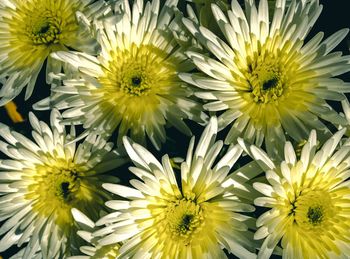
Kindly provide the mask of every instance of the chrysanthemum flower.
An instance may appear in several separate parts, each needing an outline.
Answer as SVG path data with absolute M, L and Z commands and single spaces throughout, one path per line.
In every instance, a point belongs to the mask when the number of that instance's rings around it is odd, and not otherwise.
M 0 150 L 11 159 L 0 160 L 0 220 L 5 221 L 0 228 L 0 235 L 4 235 L 0 241 L 0 253 L 16 243 L 19 247 L 28 242 L 23 253 L 23 258 L 31 258 L 39 250 L 43 258 L 60 258 L 64 255 L 69 255 L 71 250 L 78 247 L 75 234 L 74 222 L 71 212 L 71 208 L 77 208 L 96 220 L 99 216 L 99 210 L 103 208 L 103 203 L 112 197 L 102 189 L 101 182 L 117 182 L 117 178 L 101 174 L 120 165 L 123 161 L 117 151 L 111 151 L 113 145 L 98 137 L 91 135 L 81 144 L 77 148 L 74 141 L 75 132 L 73 126 L 70 133 L 66 134 L 65 129 L 59 122 L 61 115 L 54 109 L 51 114 L 51 130 L 47 124 L 40 121 L 31 113 L 29 117 L 33 130 L 32 135 L 35 142 L 16 132 L 12 131 L 4 124 L 0 124 L 0 135 L 6 142 L 0 141 Z
M 77 11 L 85 13 L 91 19 L 100 12 L 104 11 L 107 5 L 102 1 L 93 2 L 92 0 L 83 1 L 77 0 L 8 0 L 0 2 L 0 26 L 1 30 L 0 35 L 0 78 L 7 78 L 0 91 L 0 106 L 15 98 L 27 85 L 25 99 L 30 97 L 34 88 L 37 77 L 46 59 L 47 63 L 46 72 L 61 72 L 61 63 L 48 56 L 51 52 L 61 50 L 68 50 L 68 47 L 91 52 L 95 46 L 91 38 L 83 31 L 79 29 L 79 25 L 76 16 Z
M 119 143 L 121 143 L 121 137 L 130 133 L 133 140 L 145 144 L 146 134 L 155 147 L 159 149 L 161 145 L 167 139 L 164 127 L 167 123 L 174 126 L 186 134 L 191 134 L 190 130 L 182 120 L 189 119 L 204 123 L 206 118 L 200 105 L 189 97 L 192 93 L 187 84 L 178 79 L 178 72 L 187 72 L 193 69 L 191 62 L 184 54 L 184 50 L 178 43 L 173 33 L 184 29 L 179 27 L 179 20 L 173 18 L 177 1 L 173 0 L 167 1 L 160 12 L 159 0 L 149 2 L 144 6 L 143 1 L 136 0 L 130 10 L 129 1 L 120 1 L 121 5 L 116 5 L 115 17 L 105 20 L 103 26 L 99 25 L 97 41 L 101 44 L 102 48 L 101 54 L 97 57 L 75 52 L 59 52 L 52 56 L 70 64 L 80 71 L 81 79 L 72 79 L 66 76 L 61 77 L 64 81 L 64 86 L 55 87 L 52 98 L 44 100 L 37 108 L 44 103 L 52 102 L 55 106 L 61 109 L 68 108 L 62 115 L 68 123 L 82 123 L 86 130 L 85 135 L 92 131 L 101 134 L 112 133 L 119 125 Z
M 345 129 L 337 133 L 324 144 L 320 150 L 316 151 L 317 145 L 316 132 L 312 131 L 308 140 L 302 150 L 300 160 L 298 160 L 295 152 L 290 142 L 286 142 L 284 155 L 285 159 L 281 164 L 274 164 L 262 150 L 254 146 L 245 148 L 250 155 L 259 162 L 266 172 L 267 183 L 254 183 L 253 187 L 265 196 L 255 199 L 255 205 L 270 208 L 267 212 L 261 215 L 257 221 L 258 230 L 255 234 L 255 239 L 265 239 L 259 253 L 260 258 L 268 258 L 280 241 L 283 249 L 283 258 L 348 258 L 350 254 L 350 183 L 349 179 L 350 157 L 350 144 L 349 139 L 336 151 Z
M 226 257 L 223 248 L 241 258 L 256 258 L 252 232 L 247 228 L 254 227 L 254 222 L 251 217 L 240 212 L 253 212 L 255 208 L 247 203 L 252 194 L 250 186 L 246 182 L 262 171 L 250 163 L 228 176 L 232 167 L 240 156 L 242 151 L 238 145 L 230 147 L 226 154 L 214 165 L 223 145 L 222 141 L 215 142 L 217 130 L 217 119 L 213 118 L 205 130 L 194 152 L 194 138 L 191 139 L 186 159 L 181 165 L 181 172 L 174 172 L 167 155 L 163 156 L 161 163 L 143 147 L 132 142 L 126 136 L 123 140 L 126 150 L 136 167 L 131 167 L 130 171 L 139 178 L 129 181 L 133 188 L 115 184 L 103 184 L 103 188 L 126 199 L 106 201 L 107 206 L 116 211 L 100 219 L 95 225 L 108 225 L 92 234 L 97 237 L 101 236 L 100 245 L 107 245 L 123 241 L 120 251 L 120 257 L 151 258 L 219 258 Z
M 93 236 L 92 232 L 97 230 L 94 222 L 82 212 L 74 208 L 73 207 L 72 213 L 74 220 L 78 223 L 79 227 L 77 234 L 89 244 L 89 246 L 85 245 L 80 247 L 80 251 L 86 255 L 82 255 L 72 256 L 68 259 L 112 259 L 116 258 L 119 254 L 119 249 L 121 245 L 118 243 L 105 246 L 100 246 L 97 241 L 97 239 Z
M 219 130 L 231 125 L 231 128 L 225 140 L 226 144 L 234 142 L 240 137 L 259 146 L 265 141 L 266 148 L 269 154 L 277 153 L 283 149 L 283 144 L 287 137 L 299 142 L 306 140 L 311 129 L 316 129 L 321 139 L 327 139 L 331 134 L 330 130 L 325 126 L 324 121 L 336 124 L 345 124 L 346 120 L 330 107 L 325 100 L 332 100 L 339 101 L 345 98 L 343 93 L 350 91 L 349 85 L 334 77 L 350 70 L 349 56 L 342 56 L 341 52 L 330 53 L 348 33 L 348 29 L 340 30 L 322 42 L 323 32 L 319 33 L 306 43 L 305 39 L 321 12 L 322 8 L 318 1 L 293 1 L 287 9 L 284 0 L 276 1 L 275 11 L 271 23 L 269 17 L 267 0 L 261 0 L 257 8 L 254 1 L 246 1 L 245 14 L 236 0 L 233 0 L 229 11 L 226 16 L 216 5 L 212 5 L 212 10 L 219 26 L 225 37 L 225 42 L 207 29 L 199 26 L 188 19 L 184 19 L 184 23 L 192 33 L 211 53 L 211 57 L 195 52 L 188 52 L 189 56 L 203 73 L 199 74 L 185 74 L 179 75 L 182 79 L 205 90 L 196 95 L 209 102 L 203 106 L 210 111 L 222 111 L 219 120 Z

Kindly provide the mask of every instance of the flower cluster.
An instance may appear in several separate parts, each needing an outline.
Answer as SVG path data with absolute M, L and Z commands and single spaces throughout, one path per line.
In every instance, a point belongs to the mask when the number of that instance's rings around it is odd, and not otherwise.
M 350 105 L 346 95 L 350 90 L 350 84 L 343 75 L 350 72 L 350 56 L 334 50 L 347 36 L 349 29 L 342 29 L 324 39 L 323 32 L 310 33 L 323 9 L 318 0 L 195 0 L 191 1 L 165 0 L 2 0 L 0 4 L 0 106 L 4 106 L 12 122 L 0 124 L 0 258 L 70 259 L 153 258 L 288 258 L 350 258 Z M 21 108 L 29 103 L 36 112 Z

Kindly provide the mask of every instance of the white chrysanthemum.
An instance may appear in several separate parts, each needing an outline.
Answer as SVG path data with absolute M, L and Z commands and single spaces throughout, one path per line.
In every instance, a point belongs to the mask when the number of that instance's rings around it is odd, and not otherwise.
M 123 161 L 117 151 L 111 151 L 113 144 L 93 135 L 88 136 L 85 141 L 76 148 L 75 142 L 71 143 L 74 139 L 76 133 L 73 126 L 70 133 L 66 135 L 65 128 L 59 123 L 60 115 L 55 109 L 51 114 L 51 130 L 47 124 L 40 121 L 30 112 L 29 118 L 33 129 L 32 135 L 35 142 L 16 132 L 10 130 L 7 126 L 0 124 L 0 135 L 6 142 L 0 141 L 0 149 L 9 159 L 0 161 L 0 220 L 5 221 L 0 228 L 0 235 L 4 235 L 0 241 L 0 253 L 15 244 L 21 246 L 28 242 L 23 253 L 23 258 L 30 258 L 40 250 L 42 258 L 60 258 L 64 255 L 69 255 L 72 250 L 77 249 L 77 241 L 74 234 L 74 222 L 71 212 L 71 208 L 78 208 L 95 220 L 99 217 L 99 210 L 103 208 L 103 203 L 111 196 L 101 188 L 101 181 L 116 182 L 117 178 L 101 174 L 120 165 Z
M 64 86 L 60 86 L 54 89 L 54 93 L 51 99 L 47 99 L 38 104 L 36 108 L 50 103 L 61 109 L 68 109 L 62 113 L 67 123 L 82 123 L 86 130 L 85 135 L 89 132 L 95 132 L 99 134 L 110 134 L 119 126 L 119 143 L 121 143 L 121 137 L 130 133 L 133 140 L 145 144 L 146 134 L 155 147 L 159 149 L 161 145 L 167 139 L 164 127 L 167 123 L 174 126 L 186 134 L 191 134 L 190 130 L 182 119 L 190 119 L 204 124 L 206 117 L 200 105 L 190 97 L 192 93 L 187 84 L 178 79 L 178 72 L 187 72 L 193 69 L 191 62 L 184 54 L 184 49 L 178 44 L 173 32 L 181 30 L 178 19 L 173 18 L 176 8 L 177 0 L 168 0 L 160 11 L 159 0 L 155 0 L 144 5 L 142 0 L 134 1 L 131 12 L 129 2 L 125 0 L 116 5 L 115 16 L 104 20 L 103 25 L 98 24 L 97 41 L 102 45 L 102 53 L 97 57 L 75 52 L 56 52 L 53 57 L 70 64 L 80 71 L 81 79 L 73 79 L 63 75 L 59 78 L 64 80 Z
M 348 139 L 338 150 L 339 143 L 346 129 L 344 129 L 338 132 L 323 145 L 321 149 L 317 151 L 316 131 L 312 131 L 308 140 L 302 150 L 300 160 L 298 160 L 295 152 L 290 142 L 285 143 L 284 160 L 281 164 L 274 164 L 262 150 L 254 146 L 244 148 L 251 156 L 259 162 L 266 172 L 267 183 L 254 183 L 254 188 L 266 196 L 255 199 L 255 205 L 271 208 L 257 219 L 257 224 L 259 228 L 255 234 L 255 239 L 265 239 L 259 253 L 259 258 L 268 258 L 280 241 L 283 249 L 283 258 L 350 258 L 350 252 L 350 172 L 350 143 Z
M 116 258 L 119 254 L 119 249 L 121 245 L 118 243 L 105 246 L 100 246 L 97 239 L 93 236 L 93 232 L 97 230 L 94 222 L 82 212 L 74 208 L 72 210 L 72 214 L 76 222 L 78 223 L 79 227 L 77 234 L 89 244 L 89 246 L 85 245 L 80 247 L 80 251 L 86 255 L 82 255 L 72 256 L 67 259 L 112 259 Z
M 68 47 L 91 52 L 95 45 L 87 33 L 79 29 L 79 25 L 76 16 L 76 12 L 82 12 L 91 19 L 100 12 L 104 12 L 108 6 L 102 1 L 93 2 L 92 0 L 83 1 L 77 0 L 6 0 L 0 2 L 0 23 L 1 33 L 0 56 L 0 78 L 5 78 L 6 80 L 0 91 L 0 106 L 15 98 L 27 85 L 25 97 L 27 99 L 31 96 L 38 75 L 43 65 L 45 60 L 47 60 L 46 73 L 55 72 L 57 73 L 61 71 L 61 63 L 52 59 L 49 55 L 52 52 L 60 50 L 68 50 Z
M 245 0 L 245 14 L 236 0 L 233 0 L 229 11 L 226 16 L 216 5 L 212 5 L 212 11 L 222 32 L 225 36 L 225 41 L 216 36 L 213 32 L 196 24 L 188 19 L 184 19 L 184 23 L 191 32 L 210 52 L 213 57 L 191 51 L 187 53 L 203 74 L 185 74 L 179 75 L 183 80 L 205 90 L 196 95 L 208 101 L 203 107 L 210 111 L 222 111 L 219 120 L 219 130 L 231 125 L 231 128 L 225 140 L 226 144 L 234 142 L 240 137 L 259 146 L 265 141 L 266 148 L 269 154 L 280 153 L 286 138 L 285 133 L 292 139 L 298 142 L 306 140 L 311 129 L 316 129 L 321 140 L 330 137 L 331 133 L 322 120 L 337 124 L 343 124 L 347 122 L 324 101 L 331 100 L 339 101 L 345 98 L 343 93 L 350 91 L 350 85 L 334 77 L 350 70 L 349 56 L 342 56 L 341 52 L 330 53 L 348 33 L 348 29 L 340 30 L 322 42 L 323 32 L 319 33 L 306 43 L 305 39 L 323 9 L 318 0 L 310 1 L 304 0 L 291 2 L 289 9 L 285 7 L 285 0 L 277 0 L 272 22 L 269 21 L 268 5 L 266 0 L 260 0 L 258 8 L 253 0 Z
M 130 171 L 139 178 L 129 181 L 133 188 L 114 184 L 103 184 L 104 188 L 126 199 L 108 201 L 105 205 L 117 211 L 100 219 L 95 225 L 108 225 L 92 234 L 97 237 L 102 237 L 98 244 L 106 245 L 123 241 L 120 251 L 120 257 L 151 258 L 225 258 L 224 248 L 240 258 L 255 258 L 255 244 L 252 240 L 252 233 L 249 229 L 254 226 L 254 220 L 244 213 L 254 211 L 254 207 L 248 204 L 253 198 L 252 187 L 246 182 L 261 172 L 257 164 L 249 164 L 229 175 L 231 169 L 243 151 L 238 145 L 230 147 L 223 157 L 217 162 L 218 156 L 223 146 L 223 141 L 215 141 L 217 130 L 217 118 L 212 118 L 200 139 L 194 152 L 194 138 L 191 139 L 186 159 L 181 165 L 181 172 L 174 172 L 168 156 L 163 156 L 161 163 L 143 147 L 130 141 L 126 136 L 123 144 L 136 167 L 131 167 Z

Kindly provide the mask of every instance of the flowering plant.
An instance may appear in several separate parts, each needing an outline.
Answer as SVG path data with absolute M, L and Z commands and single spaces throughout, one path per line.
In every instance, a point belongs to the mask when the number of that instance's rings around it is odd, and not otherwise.
M 319 0 L 183 0 L 5 0 L 0 2 L 0 165 L 0 258 L 300 258 L 350 258 L 350 105 L 348 100 L 350 61 L 348 38 L 349 24 L 339 22 L 332 32 L 321 23 L 330 17 L 332 8 L 345 9 Z

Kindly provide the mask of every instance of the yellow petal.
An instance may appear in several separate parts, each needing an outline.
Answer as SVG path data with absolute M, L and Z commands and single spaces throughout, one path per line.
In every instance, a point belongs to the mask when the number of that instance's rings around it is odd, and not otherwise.
M 24 120 L 20 113 L 17 111 L 17 107 L 15 103 L 12 101 L 11 101 L 5 105 L 5 108 L 11 120 L 15 123 L 23 122 Z

